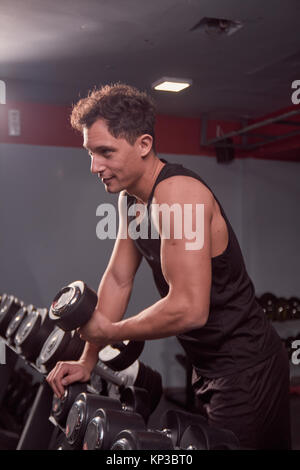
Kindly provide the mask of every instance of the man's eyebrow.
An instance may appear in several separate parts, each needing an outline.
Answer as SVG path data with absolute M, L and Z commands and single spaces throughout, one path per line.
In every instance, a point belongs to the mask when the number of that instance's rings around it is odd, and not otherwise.
M 99 146 L 95 148 L 90 148 L 84 144 L 83 143 L 83 147 L 87 150 L 96 152 L 97 150 L 97 152 L 110 151 L 114 151 L 115 149 L 115 148 L 103 145 L 104 146 Z

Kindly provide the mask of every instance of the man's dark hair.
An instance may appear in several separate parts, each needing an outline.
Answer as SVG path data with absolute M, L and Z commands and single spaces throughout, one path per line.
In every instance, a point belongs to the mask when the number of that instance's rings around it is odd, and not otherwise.
M 153 138 L 153 150 L 155 151 L 154 133 L 155 119 L 155 106 L 153 101 L 146 93 L 128 85 L 120 83 L 108 85 L 90 91 L 87 97 L 80 99 L 73 107 L 71 118 L 71 124 L 73 128 L 82 132 L 84 127 L 90 128 L 97 119 L 104 119 L 110 132 L 115 138 L 124 137 L 132 146 L 138 137 L 143 134 L 150 134 Z

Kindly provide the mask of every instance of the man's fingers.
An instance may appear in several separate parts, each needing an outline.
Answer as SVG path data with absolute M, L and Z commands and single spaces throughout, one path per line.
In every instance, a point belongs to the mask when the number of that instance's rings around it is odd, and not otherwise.
M 54 369 L 50 372 L 46 379 L 49 384 L 52 388 L 55 394 L 59 397 L 61 397 L 64 393 L 64 387 L 62 384 L 62 380 L 65 376 L 69 374 L 70 366 L 69 364 L 63 363 L 57 363 L 57 364 Z
M 78 371 L 64 377 L 61 382 L 63 386 L 68 386 L 68 385 L 77 381 L 81 381 L 83 378 L 83 376 L 82 371 Z
M 65 387 L 74 382 L 79 381 L 84 381 L 85 375 L 83 368 L 79 364 L 71 363 L 67 363 L 59 362 L 55 367 L 48 375 L 46 379 L 49 384 L 52 388 L 56 396 L 60 398 L 62 397 L 65 391 Z

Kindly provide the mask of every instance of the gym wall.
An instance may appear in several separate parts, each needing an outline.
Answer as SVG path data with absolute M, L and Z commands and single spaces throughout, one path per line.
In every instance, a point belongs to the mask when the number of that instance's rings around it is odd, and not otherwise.
M 28 303 L 33 303 L 40 307 L 49 306 L 54 294 L 65 284 L 81 278 L 96 290 L 107 263 L 113 246 L 113 240 L 98 240 L 96 234 L 96 226 L 99 219 L 96 215 L 97 206 L 104 202 L 117 204 L 117 197 L 106 194 L 102 184 L 89 171 L 90 160 L 85 150 L 77 148 L 1 143 L 0 148 L 0 211 L 1 215 L 0 248 L 1 269 L 0 274 L 0 291 L 12 293 Z M 300 228 L 299 209 L 300 194 L 299 179 L 299 163 L 248 158 L 235 160 L 227 165 L 218 164 L 215 158 L 201 156 L 161 154 L 160 156 L 171 162 L 179 162 L 199 173 L 219 198 L 235 230 L 241 245 L 249 273 L 255 285 L 258 295 L 269 290 L 280 296 L 299 295 L 299 263 L 298 236 Z M 174 337 L 164 340 L 156 340 L 154 349 L 147 343 L 140 360 L 160 371 L 163 377 L 164 386 L 182 386 L 185 380 L 184 371 L 175 359 L 175 354 L 183 352 Z M 143 262 L 138 273 L 127 315 L 136 314 L 159 298 L 148 266 Z

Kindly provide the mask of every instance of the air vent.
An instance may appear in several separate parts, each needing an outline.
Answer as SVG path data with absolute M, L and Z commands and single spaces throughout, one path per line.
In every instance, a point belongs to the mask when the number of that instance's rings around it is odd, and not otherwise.
M 214 36 L 223 35 L 229 36 L 233 34 L 243 27 L 243 24 L 239 21 L 230 20 L 222 18 L 214 18 L 204 17 L 194 26 L 189 30 L 192 32 L 198 31 L 207 33 L 206 34 Z

